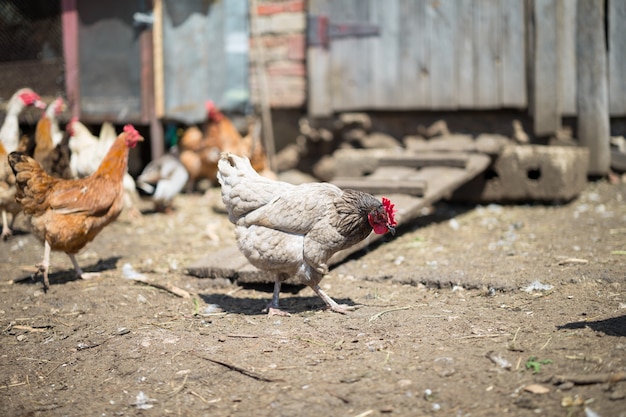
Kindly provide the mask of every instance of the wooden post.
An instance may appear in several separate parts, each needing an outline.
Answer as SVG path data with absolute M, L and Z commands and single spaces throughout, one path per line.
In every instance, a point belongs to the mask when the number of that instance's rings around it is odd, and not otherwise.
M 589 175 L 604 175 L 608 172 L 610 165 L 610 129 L 608 99 L 607 72 L 607 55 L 605 33 L 605 0 L 578 0 L 577 15 L 577 30 L 576 47 L 577 61 L 577 88 L 578 136 L 580 144 L 590 149 Z
M 63 46 L 64 57 L 66 72 L 65 80 L 66 88 L 66 95 L 69 105 L 70 112 L 72 117 L 80 118 L 80 86 L 79 69 L 78 44 L 79 40 L 78 27 L 78 21 L 77 0 L 62 0 L 61 4 L 62 12 Z

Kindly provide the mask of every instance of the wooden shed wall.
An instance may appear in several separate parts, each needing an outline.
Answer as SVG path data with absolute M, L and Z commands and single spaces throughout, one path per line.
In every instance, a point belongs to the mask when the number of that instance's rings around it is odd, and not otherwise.
M 328 45 L 308 44 L 308 110 L 311 115 L 324 116 L 340 111 L 363 110 L 467 110 L 513 108 L 528 110 L 534 117 L 536 134 L 548 134 L 558 130 L 562 116 L 575 116 L 577 112 L 577 12 L 578 0 L 441 0 L 436 2 L 427 0 L 309 0 L 309 17 L 328 16 L 329 25 L 359 26 L 365 24 L 378 27 L 379 35 L 344 37 L 330 40 Z M 623 0 L 607 0 L 607 45 L 610 110 L 611 116 L 626 116 L 626 5 Z

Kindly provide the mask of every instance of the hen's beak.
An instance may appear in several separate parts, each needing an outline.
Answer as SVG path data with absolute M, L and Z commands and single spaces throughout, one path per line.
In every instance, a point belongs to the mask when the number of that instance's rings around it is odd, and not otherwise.
M 34 107 L 41 109 L 45 109 L 46 107 L 46 103 L 41 100 L 36 100 L 33 104 Z
M 395 235 L 396 230 L 395 227 L 392 226 L 388 224 L 386 226 L 389 232 L 393 235 Z

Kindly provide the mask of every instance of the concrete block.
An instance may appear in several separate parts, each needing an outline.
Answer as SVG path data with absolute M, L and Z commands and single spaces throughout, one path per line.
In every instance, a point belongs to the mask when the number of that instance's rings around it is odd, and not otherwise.
M 589 160 L 589 153 L 586 148 L 576 147 L 561 147 L 530 145 L 506 145 L 496 158 L 490 168 L 453 193 L 452 200 L 475 203 L 480 202 L 516 202 L 529 201 L 552 202 L 566 202 L 576 197 L 585 187 L 587 183 L 587 171 Z

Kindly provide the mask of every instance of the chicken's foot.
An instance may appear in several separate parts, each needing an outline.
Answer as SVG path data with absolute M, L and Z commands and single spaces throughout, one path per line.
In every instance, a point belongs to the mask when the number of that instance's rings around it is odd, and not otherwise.
M 100 275 L 100 273 L 95 272 L 91 273 L 87 273 L 82 270 L 78 264 L 78 263 L 74 255 L 67 253 L 70 258 L 74 267 L 76 273 L 76 277 L 85 280 L 87 280 L 101 276 Z
M 279 306 L 279 297 L 281 285 L 281 280 L 277 279 L 274 285 L 274 290 L 272 300 L 268 305 L 263 311 L 268 313 L 268 317 L 277 316 L 291 316 L 291 314 L 280 309 Z
M 349 311 L 354 311 L 361 306 L 351 306 L 344 304 L 339 304 L 337 303 L 317 285 L 311 286 L 311 287 L 316 294 L 325 302 L 327 306 L 330 310 L 341 314 L 345 314 Z

